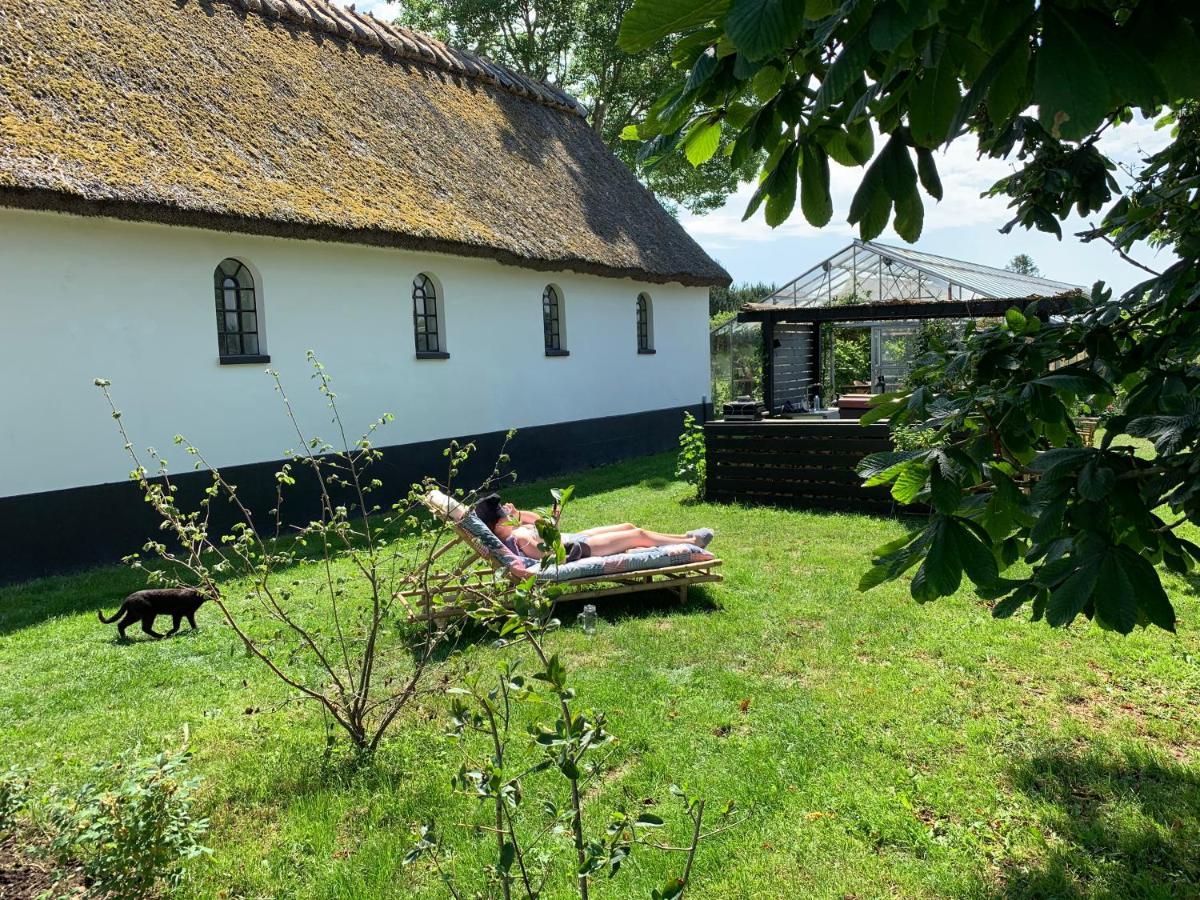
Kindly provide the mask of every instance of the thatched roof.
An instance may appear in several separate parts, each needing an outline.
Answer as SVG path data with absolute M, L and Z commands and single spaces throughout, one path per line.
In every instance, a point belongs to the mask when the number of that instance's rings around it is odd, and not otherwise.
M 586 122 L 578 102 L 559 91 L 422 36 L 318 0 L 0 0 L 0 204 L 304 238 L 365 243 L 488 257 L 527 267 L 690 284 L 727 283 L 728 277 L 605 147 Z

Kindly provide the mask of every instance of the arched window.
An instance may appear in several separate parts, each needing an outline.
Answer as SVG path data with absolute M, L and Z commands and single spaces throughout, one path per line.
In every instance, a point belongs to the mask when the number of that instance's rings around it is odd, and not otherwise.
M 561 292 L 554 284 L 547 285 L 543 293 L 543 315 L 545 352 L 547 356 L 564 356 L 568 354 L 566 347 L 565 322 L 563 316 L 563 304 Z
M 446 358 L 444 325 L 441 304 L 436 284 L 429 275 L 421 273 L 414 280 L 412 289 L 415 344 L 418 358 Z
M 222 362 L 265 362 L 260 317 L 253 274 L 243 263 L 228 257 L 216 267 L 214 274 L 215 298 L 220 358 Z
M 639 354 L 651 354 L 655 353 L 653 337 L 653 318 L 652 301 L 648 294 L 643 292 L 638 295 L 636 303 L 637 335 L 637 346 Z

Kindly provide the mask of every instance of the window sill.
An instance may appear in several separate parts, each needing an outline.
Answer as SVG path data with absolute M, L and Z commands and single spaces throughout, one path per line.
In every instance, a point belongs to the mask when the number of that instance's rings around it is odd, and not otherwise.
M 545 357 L 567 357 L 570 355 L 570 351 L 565 349 L 545 349 Z
M 241 365 L 270 363 L 270 356 L 265 354 L 257 355 L 225 356 L 219 357 L 219 365 Z
M 419 360 L 444 360 L 450 358 L 450 354 L 445 351 L 416 351 L 416 358 Z
M 656 355 L 656 350 L 652 348 L 638 348 L 638 355 Z

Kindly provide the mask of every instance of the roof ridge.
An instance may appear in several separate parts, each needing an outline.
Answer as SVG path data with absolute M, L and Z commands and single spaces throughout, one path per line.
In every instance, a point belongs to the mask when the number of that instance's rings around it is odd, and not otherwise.
M 478 56 L 450 46 L 430 36 L 384 22 L 369 13 L 364 14 L 327 0 L 222 0 L 231 5 L 264 18 L 290 22 L 317 33 L 333 36 L 379 52 L 385 56 L 420 62 L 448 72 L 495 86 L 510 93 L 558 110 L 586 117 L 587 109 L 574 97 L 541 81 L 525 76 Z
M 892 251 L 900 255 L 912 254 L 933 259 L 939 260 L 972 270 L 985 269 L 992 273 L 1006 277 L 1038 283 L 1068 286 L 1078 288 L 1083 286 L 1040 275 L 1030 275 L 987 264 L 964 260 L 914 248 L 905 248 L 872 240 L 862 242 L 864 246 L 873 247 L 888 251 Z

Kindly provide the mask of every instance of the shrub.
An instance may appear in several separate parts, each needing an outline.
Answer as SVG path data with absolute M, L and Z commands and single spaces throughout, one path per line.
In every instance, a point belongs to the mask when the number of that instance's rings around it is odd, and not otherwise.
M 442 583 L 433 564 L 449 527 L 424 515 L 423 496 L 436 483 L 431 479 L 410 486 L 396 503 L 376 502 L 385 486 L 373 473 L 383 454 L 374 446 L 379 430 L 393 419 L 389 414 L 377 419 L 357 440 L 348 438 L 327 371 L 310 351 L 308 356 L 317 388 L 327 403 L 337 437 L 333 443 L 303 432 L 277 373 L 267 370 L 300 443 L 275 474 L 277 489 L 274 508 L 254 513 L 233 483 L 180 434 L 174 439 L 212 479 L 196 509 L 185 509 L 163 459 L 152 448 L 147 453 L 156 473 L 142 463 L 104 379 L 97 379 L 134 467 L 130 476 L 161 520 L 166 539 L 145 544 L 144 550 L 160 562 L 152 569 L 136 556 L 127 559 L 155 584 L 195 587 L 211 598 L 248 652 L 300 696 L 318 704 L 361 754 L 374 751 L 403 708 L 424 690 L 425 678 L 447 631 L 429 620 L 418 626 L 420 599 Z M 301 479 L 318 494 L 319 514 L 279 539 L 288 517 L 283 503 Z M 446 489 L 475 447 L 453 443 L 447 450 Z M 223 535 L 210 522 L 216 502 L 231 509 L 237 522 Z M 316 596 L 299 601 L 297 586 L 314 583 Z M 488 483 L 499 477 L 499 462 Z
M 25 806 L 28 800 L 29 781 L 28 770 L 17 766 L 12 766 L 6 771 L 0 774 L 0 832 L 11 830 L 16 816 Z
M 706 459 L 703 427 L 697 422 L 692 414 L 689 412 L 684 414 L 684 429 L 679 439 L 679 449 L 675 473 L 677 477 L 696 487 L 700 496 L 703 496 L 706 473 Z
M 115 761 L 99 763 L 93 768 L 97 778 L 68 795 L 52 789 L 47 813 L 53 832 L 50 850 L 62 865 L 80 863 L 94 894 L 116 898 L 143 898 L 160 887 L 177 885 L 183 879 L 185 862 L 211 852 L 200 843 L 209 823 L 192 815 L 193 794 L 199 779 L 186 777 L 187 752 L 167 752 L 143 759 L 131 750 Z

